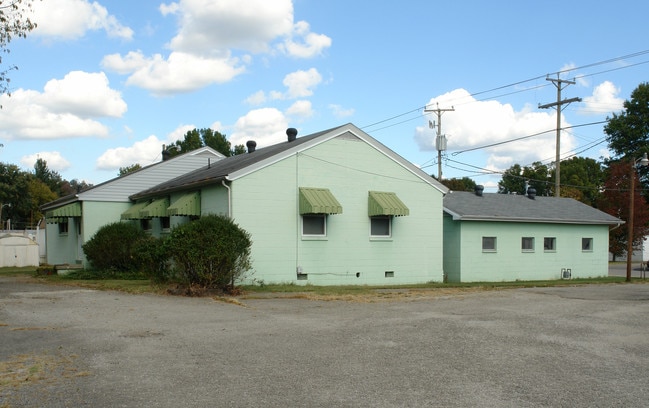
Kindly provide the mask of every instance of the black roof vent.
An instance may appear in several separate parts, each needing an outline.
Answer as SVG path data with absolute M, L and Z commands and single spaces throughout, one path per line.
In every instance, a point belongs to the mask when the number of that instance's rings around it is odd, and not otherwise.
M 168 151 L 165 144 L 163 144 L 162 147 L 162 161 L 165 161 L 171 158 L 171 154 L 169 150 Z
M 248 153 L 251 153 L 255 151 L 256 147 L 256 142 L 253 140 L 248 140 L 246 144 L 248 151 Z
M 535 188 L 531 187 L 530 186 L 527 190 L 527 194 L 530 199 L 535 199 L 536 193 L 536 192 Z
M 484 186 L 482 185 L 476 185 L 474 189 L 476 195 L 478 196 L 482 196 L 483 194 Z
M 286 131 L 286 133 L 288 137 L 288 142 L 290 142 L 295 141 L 298 133 L 297 129 L 293 128 L 288 128 Z

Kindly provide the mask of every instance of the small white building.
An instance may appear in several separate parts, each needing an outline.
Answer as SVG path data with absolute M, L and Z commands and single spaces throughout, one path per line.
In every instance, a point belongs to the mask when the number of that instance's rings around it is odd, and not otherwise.
M 16 267 L 39 266 L 39 245 L 35 240 L 27 236 L 14 234 L 5 233 L 0 236 L 0 268 L 7 267 Z

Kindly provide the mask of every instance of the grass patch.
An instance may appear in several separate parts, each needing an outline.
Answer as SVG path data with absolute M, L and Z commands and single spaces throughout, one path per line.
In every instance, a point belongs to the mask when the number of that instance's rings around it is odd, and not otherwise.
M 409 298 L 434 297 L 474 292 L 512 288 L 567 286 L 594 284 L 620 284 L 625 282 L 625 277 L 600 277 L 602 278 L 556 280 L 499 282 L 443 283 L 431 283 L 407 285 L 383 285 L 377 286 L 357 285 L 335 286 L 297 285 L 293 283 L 279 284 L 244 285 L 240 287 L 240 298 L 295 298 L 321 300 L 344 300 L 371 301 L 398 298 Z M 145 279 L 139 274 L 120 274 L 109 279 L 89 270 L 76 270 L 64 275 L 38 275 L 34 266 L 24 268 L 0 268 L 0 276 L 23 276 L 31 279 L 35 282 L 82 287 L 97 290 L 111 290 L 134 294 L 167 294 L 169 286 L 153 284 L 149 279 Z M 634 283 L 649 283 L 649 280 L 634 278 Z
M 289 298 L 297 298 L 317 300 L 349 300 L 368 301 L 410 298 L 415 299 L 425 297 L 434 297 L 463 294 L 481 291 L 497 290 L 511 288 L 571 286 L 593 284 L 611 284 L 624 283 L 625 277 L 603 277 L 601 278 L 560 280 L 497 282 L 443 283 L 434 282 L 422 284 L 387 286 L 367 286 L 363 285 L 351 286 L 323 286 L 287 284 L 248 286 L 241 287 L 245 297 L 250 298 L 278 297 Z
M 32 266 L 28 267 L 8 267 L 0 268 L 0 276 L 6 276 L 8 277 L 26 275 L 35 275 L 37 268 Z

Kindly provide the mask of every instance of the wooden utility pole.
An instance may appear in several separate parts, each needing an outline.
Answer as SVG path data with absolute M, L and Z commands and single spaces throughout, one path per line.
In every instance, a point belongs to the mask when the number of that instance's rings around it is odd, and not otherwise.
M 436 148 L 438 152 L 438 181 L 442 181 L 442 167 L 441 152 L 446 149 L 446 140 L 445 135 L 441 135 L 441 117 L 444 112 L 449 111 L 454 111 L 454 107 L 443 109 L 439 107 L 439 103 L 437 103 L 437 109 L 431 109 L 425 108 L 424 112 L 437 112 L 437 129 L 436 144 Z M 434 123 L 433 125 L 430 121 L 429 124 L 434 128 Z
M 555 79 L 547 77 L 546 80 L 552 81 L 557 88 L 557 101 L 555 102 L 537 106 L 541 109 L 546 109 L 552 107 L 556 107 L 557 113 L 556 138 L 556 147 L 555 170 L 556 175 L 555 178 L 555 197 L 560 197 L 560 145 L 561 123 L 561 111 L 563 110 L 562 105 L 571 103 L 572 102 L 581 102 L 582 99 L 577 97 L 569 99 L 561 100 L 561 90 L 571 84 L 575 84 L 575 81 L 564 80 L 559 78 L 559 74 L 557 72 L 557 78 Z

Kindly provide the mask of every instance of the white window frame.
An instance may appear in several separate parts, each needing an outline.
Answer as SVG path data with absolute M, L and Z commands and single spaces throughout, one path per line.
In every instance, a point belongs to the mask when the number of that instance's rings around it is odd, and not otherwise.
M 556 252 L 556 237 L 544 237 L 544 252 Z M 550 249 L 548 243 L 549 242 L 552 244 Z
M 535 238 L 533 237 L 522 237 L 521 240 L 521 251 L 524 252 L 535 252 Z M 531 242 L 531 247 L 529 248 L 525 248 L 525 243 L 527 239 L 527 242 Z
M 59 235 L 68 235 L 69 233 L 69 219 L 68 220 L 67 218 L 65 222 L 58 223 L 58 231 Z
M 327 214 L 304 214 L 301 216 L 302 222 L 301 231 L 303 237 L 308 237 L 321 238 L 327 236 Z M 305 219 L 322 219 L 322 233 L 305 233 Z
M 497 237 L 493 236 L 483 236 L 482 239 L 482 252 L 488 252 L 490 253 L 497 252 Z M 484 245 L 489 243 L 490 241 L 493 245 Z
M 392 216 L 374 216 L 370 218 L 370 237 L 373 238 L 383 239 L 392 237 Z M 384 221 L 387 220 L 388 232 L 387 234 L 374 234 L 373 227 L 374 222 L 378 223 L 380 221 Z M 384 225 L 379 225 L 382 227 Z
M 582 252 L 593 252 L 593 238 L 591 237 L 582 237 L 582 242 L 581 246 Z M 588 243 L 586 246 L 584 245 L 587 241 Z

